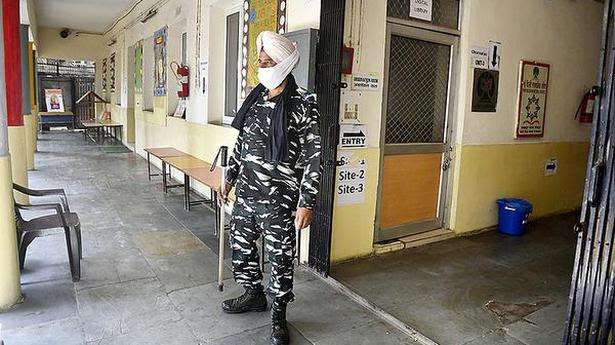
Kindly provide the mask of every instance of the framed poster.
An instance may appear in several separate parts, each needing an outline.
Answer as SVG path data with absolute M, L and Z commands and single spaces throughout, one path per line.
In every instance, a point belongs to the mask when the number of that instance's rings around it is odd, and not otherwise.
M 143 40 L 141 40 L 135 43 L 135 51 L 134 53 L 135 55 L 135 93 L 142 94 L 143 92 Z
M 286 30 L 286 0 L 244 0 L 243 7 L 243 34 L 242 45 L 241 98 L 244 99 L 249 92 L 258 84 L 257 69 L 258 54 L 255 49 L 257 36 L 263 31 L 273 31 L 283 34 Z
M 165 96 L 167 93 L 167 65 L 166 60 L 167 56 L 167 26 L 155 32 L 154 37 L 154 96 Z
M 48 112 L 63 112 L 65 111 L 63 99 L 62 90 L 60 89 L 45 89 L 45 97 L 47 109 Z
M 110 91 L 115 91 L 115 78 L 116 80 L 115 71 L 115 53 L 112 53 L 109 58 L 109 66 L 110 84 Z
M 103 57 L 102 61 L 101 76 L 102 90 L 105 91 L 107 90 L 107 59 Z
M 516 137 L 521 138 L 539 138 L 544 136 L 544 131 L 546 110 L 548 86 L 549 81 L 550 65 L 533 61 L 522 60 L 519 65 L 519 82 Z
M 472 112 L 496 112 L 498 95 L 499 77 L 499 72 L 485 69 L 475 68 L 474 71 L 474 78 L 472 96 Z

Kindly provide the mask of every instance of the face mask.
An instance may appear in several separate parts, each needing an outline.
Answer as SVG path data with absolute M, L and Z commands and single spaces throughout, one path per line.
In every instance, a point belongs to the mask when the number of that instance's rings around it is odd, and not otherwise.
M 264 68 L 258 68 L 258 72 L 257 76 L 260 82 L 263 86 L 269 90 L 275 89 L 282 84 L 285 79 L 292 71 L 296 65 L 299 59 L 299 54 L 296 49 L 291 55 L 284 60 L 272 67 Z

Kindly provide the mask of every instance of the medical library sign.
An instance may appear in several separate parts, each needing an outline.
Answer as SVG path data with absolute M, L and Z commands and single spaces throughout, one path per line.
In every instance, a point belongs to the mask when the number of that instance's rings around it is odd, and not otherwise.
M 533 61 L 529 61 L 521 60 L 519 67 L 519 82 L 516 137 L 523 138 L 535 138 L 544 136 L 545 119 L 550 67 L 550 65 Z

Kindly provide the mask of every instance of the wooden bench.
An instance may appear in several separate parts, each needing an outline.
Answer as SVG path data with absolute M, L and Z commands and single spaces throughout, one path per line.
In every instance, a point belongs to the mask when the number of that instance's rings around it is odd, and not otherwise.
M 188 154 L 171 147 L 162 147 L 160 148 L 147 148 L 143 150 L 147 153 L 148 178 L 150 181 L 152 176 L 159 176 L 162 174 L 151 174 L 151 155 L 161 160 L 164 158 L 173 157 L 184 156 L 188 156 Z M 166 171 L 163 171 L 163 174 L 166 174 Z
M 111 137 L 117 142 L 121 142 L 122 138 L 122 131 L 123 125 L 121 124 L 105 120 L 106 121 L 88 122 L 82 122 L 81 125 L 84 130 L 84 139 L 90 138 L 94 142 L 104 141 L 106 137 Z M 96 133 L 96 138 L 88 135 L 93 131 Z M 107 136 L 107 132 L 110 134 Z

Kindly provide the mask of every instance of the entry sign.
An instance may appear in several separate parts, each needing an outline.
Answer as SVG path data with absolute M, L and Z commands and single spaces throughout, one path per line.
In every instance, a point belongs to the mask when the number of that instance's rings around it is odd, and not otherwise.
M 341 148 L 363 148 L 367 146 L 367 128 L 365 124 L 341 124 L 340 127 L 340 144 Z
M 433 0 L 410 0 L 410 12 L 409 17 L 415 18 L 431 22 L 432 20 L 432 14 Z

